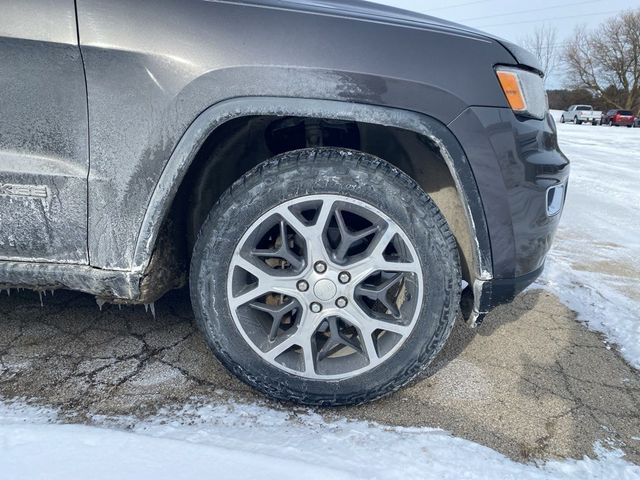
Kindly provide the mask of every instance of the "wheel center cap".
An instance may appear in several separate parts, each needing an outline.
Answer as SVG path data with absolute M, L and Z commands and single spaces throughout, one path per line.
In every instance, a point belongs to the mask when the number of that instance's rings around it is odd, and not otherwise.
M 323 301 L 327 301 L 332 299 L 337 293 L 337 288 L 335 284 L 331 280 L 327 279 L 321 279 L 315 283 L 313 290 L 315 295 L 319 300 Z

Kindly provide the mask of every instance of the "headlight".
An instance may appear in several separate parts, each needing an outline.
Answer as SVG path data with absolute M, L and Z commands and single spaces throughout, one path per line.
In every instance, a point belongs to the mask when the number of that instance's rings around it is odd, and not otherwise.
M 543 119 L 548 111 L 548 103 L 542 77 L 535 73 L 522 69 L 511 67 L 503 67 L 501 66 L 496 68 L 496 74 L 510 106 L 516 114 L 527 116 L 539 119 Z

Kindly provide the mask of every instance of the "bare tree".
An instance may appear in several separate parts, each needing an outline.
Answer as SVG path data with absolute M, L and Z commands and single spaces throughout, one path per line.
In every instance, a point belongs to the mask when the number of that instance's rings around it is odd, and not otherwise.
M 523 38 L 520 43 L 525 48 L 535 55 L 538 59 L 545 73 L 545 82 L 556 68 L 559 60 L 559 50 L 557 42 L 557 28 L 544 25 L 535 29 L 533 33 Z
M 572 38 L 565 47 L 564 58 L 573 83 L 577 87 L 587 88 L 595 92 L 611 105 L 619 109 L 637 110 L 640 106 L 640 9 L 625 11 L 618 16 L 610 18 L 593 31 L 589 31 L 583 27 L 577 28 Z

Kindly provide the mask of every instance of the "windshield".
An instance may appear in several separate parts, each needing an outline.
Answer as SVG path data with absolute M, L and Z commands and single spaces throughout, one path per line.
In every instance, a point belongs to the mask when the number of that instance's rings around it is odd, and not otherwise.
M 631 116 L 634 114 L 630 111 L 626 111 L 623 110 L 619 111 L 619 114 L 625 116 Z

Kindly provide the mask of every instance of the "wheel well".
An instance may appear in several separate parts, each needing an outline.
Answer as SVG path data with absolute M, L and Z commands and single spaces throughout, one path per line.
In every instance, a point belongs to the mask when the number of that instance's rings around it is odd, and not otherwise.
M 428 137 L 409 130 L 369 123 L 304 117 L 283 117 L 262 115 L 241 117 L 227 121 L 211 133 L 197 154 L 182 183 L 165 220 L 148 271 L 153 265 L 153 257 L 165 257 L 157 252 L 161 245 L 172 245 L 172 256 L 181 255 L 176 265 L 187 265 L 198 232 L 210 210 L 223 192 L 245 173 L 261 162 L 277 154 L 302 148 L 329 146 L 354 149 L 374 155 L 389 162 L 409 175 L 430 195 L 445 217 L 457 241 L 460 255 L 463 278 L 470 283 L 473 269 L 473 234 L 467 220 L 459 192 L 437 145 Z

